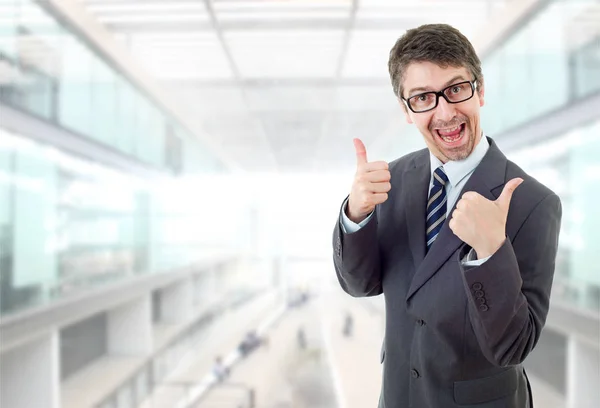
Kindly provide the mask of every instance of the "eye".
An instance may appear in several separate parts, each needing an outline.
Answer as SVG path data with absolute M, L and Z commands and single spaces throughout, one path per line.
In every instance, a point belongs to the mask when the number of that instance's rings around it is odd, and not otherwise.
M 461 85 L 457 85 L 452 87 L 451 92 L 456 94 L 461 92 L 462 91 L 462 87 L 464 87 Z
M 424 102 L 428 100 L 428 95 L 426 94 L 422 95 L 417 96 L 417 100 L 420 102 Z

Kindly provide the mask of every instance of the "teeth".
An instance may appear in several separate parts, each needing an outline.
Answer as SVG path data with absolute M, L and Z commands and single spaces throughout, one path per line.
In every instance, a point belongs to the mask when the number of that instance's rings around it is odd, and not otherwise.
M 445 141 L 449 143 L 453 142 L 457 140 L 462 136 L 459 134 L 455 136 L 450 136 L 443 134 L 446 133 L 451 133 L 459 129 L 462 125 L 453 128 L 445 129 L 438 129 L 438 135 Z
M 438 129 L 439 132 L 449 133 L 450 132 L 456 131 L 460 126 L 461 125 L 454 127 L 453 128 L 443 129 Z

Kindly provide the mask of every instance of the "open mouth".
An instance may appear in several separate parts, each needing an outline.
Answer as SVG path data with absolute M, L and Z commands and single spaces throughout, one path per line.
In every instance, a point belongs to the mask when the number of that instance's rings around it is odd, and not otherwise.
M 434 131 L 437 135 L 448 147 L 452 147 L 460 144 L 464 136 L 465 132 L 465 122 L 455 127 L 443 129 L 436 129 Z

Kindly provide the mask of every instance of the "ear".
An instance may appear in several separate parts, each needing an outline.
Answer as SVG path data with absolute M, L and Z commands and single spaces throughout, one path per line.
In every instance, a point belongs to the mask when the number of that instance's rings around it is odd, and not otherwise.
M 405 103 L 405 102 L 400 99 L 398 99 L 398 100 L 402 107 L 405 115 L 405 118 L 408 124 L 412 124 L 413 122 L 410 116 L 410 113 Z
M 484 94 L 485 96 L 485 90 L 483 78 L 477 82 L 478 88 L 477 86 L 477 91 L 479 95 L 480 107 L 483 107 L 485 103 Z

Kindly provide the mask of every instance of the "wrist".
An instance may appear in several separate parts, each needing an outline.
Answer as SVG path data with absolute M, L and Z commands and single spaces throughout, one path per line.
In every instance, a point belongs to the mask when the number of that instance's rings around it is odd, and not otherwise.
M 355 215 L 350 211 L 349 206 L 348 206 L 345 211 L 347 217 L 353 222 L 357 224 L 358 224 L 368 217 L 365 215 Z
M 502 237 L 502 239 L 495 240 L 494 242 L 488 245 L 484 246 L 473 247 L 476 253 L 477 259 L 484 259 L 489 257 L 493 255 L 503 244 L 505 240 L 505 237 Z
M 349 220 L 357 224 L 358 224 L 367 218 L 368 214 L 363 215 L 352 211 L 351 206 L 350 200 L 349 198 L 344 209 L 344 212 L 346 216 L 347 216 Z

